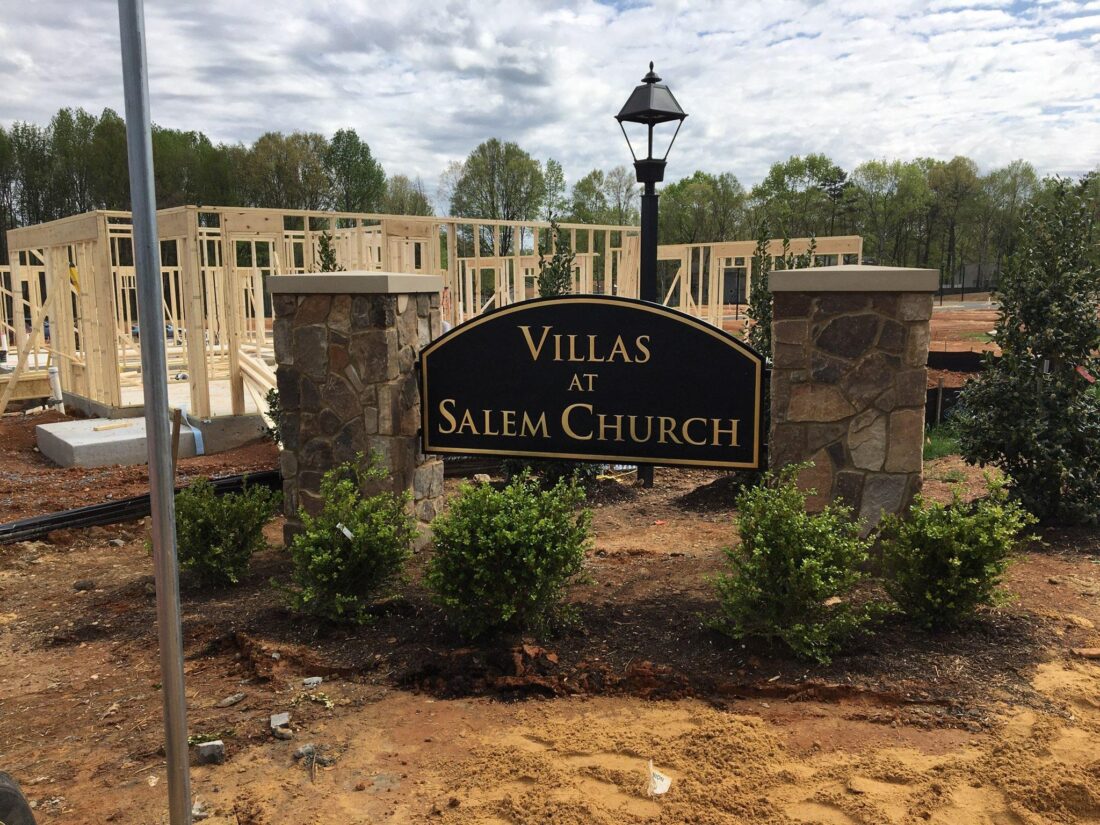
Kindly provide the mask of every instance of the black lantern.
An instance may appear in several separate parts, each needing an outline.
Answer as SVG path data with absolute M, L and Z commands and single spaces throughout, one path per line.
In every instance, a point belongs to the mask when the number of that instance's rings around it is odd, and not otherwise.
M 667 156 L 687 114 L 682 109 L 669 89 L 655 73 L 653 63 L 649 63 L 649 71 L 632 93 L 616 117 L 633 156 L 638 182 L 644 184 L 641 207 L 639 279 L 639 299 L 655 303 L 659 300 L 657 280 L 658 200 L 654 184 L 663 180 Z M 625 124 L 633 124 L 645 128 L 646 156 L 640 159 Z M 671 131 L 667 146 L 659 156 L 654 155 L 655 128 L 667 123 L 661 131 L 666 135 Z M 644 486 L 651 487 L 653 483 L 653 465 L 639 465 L 638 476 Z M 670 126 L 674 121 L 676 125 L 674 132 Z M 638 140 L 642 140 L 642 134 L 636 133 Z
M 654 64 L 650 62 L 649 71 L 642 80 L 642 84 L 636 87 L 616 117 L 626 139 L 634 160 L 638 181 L 650 187 L 656 182 L 662 181 L 666 160 L 684 119 L 687 117 L 670 90 L 654 72 Z M 673 122 L 677 124 L 662 155 L 654 157 L 654 128 L 659 125 Z M 626 128 L 627 123 L 645 126 L 646 156 L 640 159 Z

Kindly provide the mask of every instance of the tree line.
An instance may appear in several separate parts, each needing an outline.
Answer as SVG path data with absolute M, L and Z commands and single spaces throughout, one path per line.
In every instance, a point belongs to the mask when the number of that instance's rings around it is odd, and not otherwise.
M 732 173 L 716 174 L 701 170 L 666 185 L 661 192 L 660 243 L 696 243 L 757 238 L 764 229 L 774 238 L 855 234 L 864 237 L 864 260 L 891 265 L 930 267 L 957 274 L 964 265 L 978 265 L 983 274 L 997 271 L 1012 250 L 1014 231 L 1026 206 L 1052 189 L 1053 181 L 1041 179 L 1032 165 L 1022 160 L 983 173 L 972 159 L 960 156 L 951 159 L 869 160 L 848 171 L 823 154 L 807 154 L 773 164 L 762 181 L 747 189 Z M 250 145 L 214 143 L 201 132 L 154 127 L 153 143 L 158 206 L 199 204 L 432 215 L 432 200 L 420 179 L 386 174 L 382 165 L 354 129 L 340 129 L 330 138 L 318 133 L 266 133 Z M 0 128 L 0 229 L 38 223 L 94 209 L 129 209 L 129 192 L 124 121 L 110 108 L 97 117 L 81 109 L 60 109 L 47 126 L 16 122 L 10 129 Z M 624 165 L 592 170 L 570 184 L 556 159 L 539 160 L 515 143 L 492 138 L 478 145 L 463 162 L 453 162 L 441 173 L 438 200 L 454 216 L 506 220 L 556 220 L 631 226 L 638 224 L 638 189 L 632 169 Z M 0 260 L 6 260 L 6 241 L 0 232 Z
M 265 133 L 250 145 L 213 143 L 204 133 L 153 126 L 152 138 L 157 206 L 164 209 L 185 204 L 306 209 L 422 215 L 432 214 L 432 202 L 421 180 L 398 174 L 388 176 L 368 145 L 353 129 L 340 129 L 330 138 L 318 133 Z M 7 262 L 6 229 L 31 225 L 97 209 L 130 210 L 130 195 L 124 118 L 107 108 L 98 117 L 81 109 L 60 109 L 47 126 L 16 121 L 9 130 L 0 126 L 0 262 Z

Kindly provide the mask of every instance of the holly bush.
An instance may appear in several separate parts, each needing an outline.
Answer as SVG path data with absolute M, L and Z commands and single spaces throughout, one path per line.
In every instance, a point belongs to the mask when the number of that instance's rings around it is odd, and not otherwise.
M 1017 503 L 1010 500 L 1003 482 L 992 483 L 989 496 L 972 504 L 963 503 L 957 489 L 951 504 L 945 505 L 918 496 L 905 519 L 892 516 L 884 519 L 881 531 L 885 588 L 906 614 L 920 625 L 932 630 L 956 625 L 980 606 L 994 604 L 1000 583 L 1024 529 L 1036 520 Z
M 217 586 L 237 584 L 246 573 L 252 554 L 264 546 L 263 527 L 281 506 L 281 494 L 261 486 L 245 486 L 240 493 L 229 493 L 219 497 L 209 479 L 199 478 L 175 495 L 175 503 L 178 558 L 181 568 L 193 571 L 203 583 Z
M 998 466 L 1012 478 L 1014 492 L 1030 512 L 1043 519 L 1067 522 L 1095 522 L 1100 515 L 1100 399 L 1093 382 L 1100 374 L 1100 316 L 1100 268 L 1097 263 L 1096 232 L 1097 201 L 1093 174 L 1076 184 L 1058 178 L 1048 183 L 1047 191 L 1030 206 L 1018 230 L 1017 247 L 1001 277 L 997 293 L 1001 311 L 993 338 L 1003 353 L 998 359 L 988 355 L 983 372 L 963 389 L 955 418 L 962 454 L 968 461 Z
M 447 512 L 431 522 L 435 548 L 426 570 L 425 582 L 458 630 L 471 639 L 506 630 L 541 630 L 559 606 L 565 585 L 581 570 L 590 535 L 591 513 L 586 510 L 575 512 L 585 495 L 577 482 L 564 480 L 546 491 L 530 475 L 520 474 L 499 491 L 489 484 L 463 485 Z
M 710 626 L 738 640 L 751 637 L 781 642 L 798 655 L 824 663 L 850 637 L 869 623 L 879 611 L 879 605 L 868 602 L 859 605 L 851 596 L 863 577 L 861 566 L 867 561 L 870 542 L 860 538 L 860 526 L 846 506 L 830 505 L 816 515 L 806 512 L 807 491 L 799 489 L 795 476 L 808 465 L 798 463 L 764 475 L 762 484 L 748 488 L 737 497 L 740 544 L 725 551 L 730 570 L 714 579 L 721 610 Z
M 368 462 L 360 454 L 356 461 L 342 464 L 324 473 L 321 484 L 322 509 L 315 517 L 301 510 L 302 531 L 294 537 L 289 550 L 294 568 L 290 600 L 294 609 L 340 623 L 359 624 L 366 620 L 371 603 L 399 580 L 416 534 L 415 522 L 408 512 L 409 493 L 380 492 L 364 496 L 362 491 L 378 485 L 388 479 L 388 470 L 373 458 Z

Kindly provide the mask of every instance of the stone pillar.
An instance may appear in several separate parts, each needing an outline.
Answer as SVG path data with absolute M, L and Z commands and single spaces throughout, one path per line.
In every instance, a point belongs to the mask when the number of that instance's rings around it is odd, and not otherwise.
M 441 333 L 440 292 L 443 283 L 440 277 L 372 272 L 347 272 L 280 276 L 267 280 L 274 307 L 274 339 L 281 413 L 282 463 L 286 517 L 285 535 L 288 541 L 301 527 L 296 515 L 300 506 L 311 514 L 320 511 L 320 482 L 325 471 L 362 453 L 379 455 L 391 473 L 387 481 L 374 490 L 412 491 L 415 516 L 424 523 L 434 517 L 443 492 L 443 460 L 420 453 L 420 402 L 416 366 L 419 350 Z
M 940 285 L 937 270 L 853 265 L 772 272 L 769 285 L 774 300 L 769 463 L 771 467 L 812 460 L 814 466 L 800 474 L 799 485 L 818 491 L 809 501 L 810 509 L 820 509 L 828 500 L 843 499 L 870 528 L 884 514 L 902 513 L 921 487 L 926 375 L 933 293 Z

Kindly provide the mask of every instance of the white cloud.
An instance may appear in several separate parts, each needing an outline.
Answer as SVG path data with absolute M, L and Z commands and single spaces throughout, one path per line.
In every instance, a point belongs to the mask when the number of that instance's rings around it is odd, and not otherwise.
M 204 131 L 215 140 L 250 141 L 265 131 L 357 129 L 390 171 L 422 176 L 431 183 L 449 160 L 459 159 L 486 137 L 513 139 L 537 156 L 559 158 L 573 180 L 594 166 L 607 168 L 630 159 L 612 117 L 652 60 L 690 114 L 670 159 L 669 179 L 700 169 L 733 172 L 750 185 L 788 154 L 823 151 L 848 168 L 868 158 L 969 155 L 988 168 L 1022 156 L 1044 172 L 1075 173 L 1094 167 L 1100 157 L 1100 0 L 1030 4 L 1001 0 L 821 0 L 699 0 L 645 4 L 588 0 L 434 0 L 423 2 L 313 4 L 292 0 L 146 0 L 153 117 L 163 125 Z M 0 0 L 0 122 L 45 121 L 61 106 L 122 109 L 116 9 L 113 0 Z

